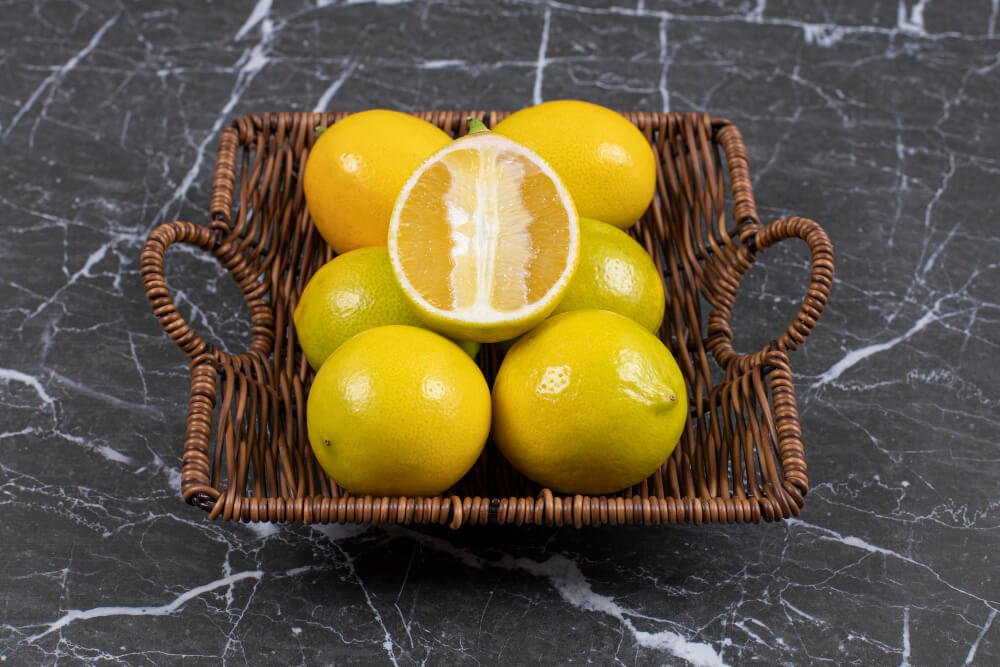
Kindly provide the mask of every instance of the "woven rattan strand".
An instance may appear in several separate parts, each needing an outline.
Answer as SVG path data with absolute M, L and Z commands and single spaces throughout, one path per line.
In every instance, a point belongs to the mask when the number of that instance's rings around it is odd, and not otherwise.
M 480 525 L 485 524 L 599 525 L 746 522 L 781 519 L 798 514 L 808 489 L 807 466 L 788 355 L 809 335 L 824 307 L 833 281 L 833 248 L 821 225 L 804 217 L 788 217 L 761 226 L 752 192 L 747 148 L 738 129 L 728 121 L 702 114 L 624 113 L 649 140 L 658 158 L 656 201 L 632 231 L 661 269 L 666 289 L 666 316 L 660 334 L 675 355 L 686 378 L 692 413 L 675 453 L 657 472 L 638 486 L 610 496 L 560 496 L 523 478 L 489 445 L 473 469 L 443 497 L 356 498 L 340 489 L 318 466 L 306 438 L 305 399 L 313 375 L 297 345 L 291 314 L 307 279 L 334 255 L 310 223 L 300 179 L 317 128 L 344 118 L 342 113 L 274 113 L 237 118 L 220 136 L 208 225 L 177 221 L 159 225 L 151 233 L 141 255 L 141 276 L 152 307 L 167 335 L 190 357 L 191 387 L 181 469 L 182 497 L 187 502 L 228 520 L 327 523 Z M 249 306 L 252 343 L 239 354 L 222 350 L 202 338 L 179 314 L 164 278 L 164 253 L 174 243 L 192 244 L 214 255 L 237 283 Z M 749 354 L 736 352 L 730 318 L 741 280 L 760 252 L 792 236 L 807 242 L 811 255 L 811 273 L 806 294 L 794 320 L 770 344 Z M 493 126 L 507 113 L 437 111 L 417 114 L 455 136 L 464 135 L 471 115 Z M 484 345 L 477 361 L 490 381 L 500 364 L 499 346 Z

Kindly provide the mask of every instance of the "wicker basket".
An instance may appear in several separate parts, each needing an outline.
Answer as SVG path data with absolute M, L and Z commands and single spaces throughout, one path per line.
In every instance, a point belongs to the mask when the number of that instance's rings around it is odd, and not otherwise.
M 305 434 L 305 399 L 313 374 L 297 345 L 291 315 L 306 281 L 333 254 L 310 223 L 299 178 L 318 126 L 333 123 L 346 114 L 282 113 L 238 118 L 221 134 L 207 226 L 183 222 L 164 223 L 153 230 L 141 254 L 141 275 L 154 312 L 169 336 L 190 358 L 191 390 L 182 464 L 183 500 L 224 518 L 251 521 L 474 525 L 487 523 L 565 525 L 755 522 L 797 515 L 809 486 L 802 437 L 787 352 L 796 348 L 811 331 L 825 304 L 832 283 L 833 249 L 826 232 L 814 221 L 795 216 L 760 226 L 752 191 L 746 146 L 738 129 L 726 120 L 698 114 L 625 113 L 651 143 L 659 159 L 656 200 L 632 233 L 647 248 L 665 278 L 667 305 L 661 337 L 670 346 L 686 378 L 691 410 L 688 424 L 671 458 L 643 484 L 611 496 L 559 496 L 517 474 L 490 443 L 476 465 L 447 495 L 431 498 L 350 496 L 326 476 L 315 460 Z M 729 320 L 739 283 L 759 252 L 790 236 L 804 239 L 811 250 L 812 270 L 808 291 L 795 319 L 777 339 L 752 355 L 735 352 Z M 218 349 L 201 338 L 178 313 L 164 278 L 164 253 L 171 243 L 189 243 L 212 253 L 234 278 L 250 306 L 252 343 L 239 355 Z M 507 113 L 428 112 L 416 114 L 458 137 L 466 133 L 470 114 L 493 126 Z M 484 345 L 477 360 L 490 382 L 500 363 L 500 346 Z

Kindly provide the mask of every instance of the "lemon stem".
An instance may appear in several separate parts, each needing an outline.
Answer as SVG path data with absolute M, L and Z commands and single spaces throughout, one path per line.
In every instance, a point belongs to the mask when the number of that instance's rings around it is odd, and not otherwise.
M 468 118 L 469 126 L 469 130 L 468 135 L 478 134 L 490 131 L 488 127 L 481 121 L 471 116 Z

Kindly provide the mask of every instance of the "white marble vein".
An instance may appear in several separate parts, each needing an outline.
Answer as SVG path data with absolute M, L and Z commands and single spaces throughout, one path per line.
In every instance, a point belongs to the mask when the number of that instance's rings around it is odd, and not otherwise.
M 328 111 L 330 103 L 344 84 L 351 76 L 358 67 L 359 63 L 356 61 L 351 61 L 344 69 L 341 73 L 322 94 L 313 108 L 313 112 L 319 112 Z
M 260 579 L 264 574 L 260 569 L 236 573 L 188 590 L 178 596 L 168 603 L 156 606 L 107 606 L 81 610 L 70 610 L 61 617 L 50 623 L 40 632 L 28 637 L 25 641 L 32 643 L 77 621 L 104 617 L 123 616 L 161 616 L 173 614 L 179 610 L 189 601 L 209 592 L 225 587 L 229 587 L 238 582 L 247 579 Z
M 997 615 L 997 609 L 991 609 L 984 624 L 970 647 L 963 663 L 965 665 L 972 665 L 976 655 L 979 645 L 986 633 L 990 628 Z
M 661 18 L 665 16 L 679 23 L 744 23 L 768 26 L 790 27 L 800 30 L 806 43 L 813 43 L 822 47 L 829 47 L 848 36 L 878 35 L 892 37 L 902 34 L 910 38 L 934 41 L 948 39 L 975 39 L 976 37 L 953 31 L 928 32 L 922 28 L 922 8 L 916 15 L 900 0 L 896 23 L 891 28 L 872 23 L 849 25 L 826 21 L 805 21 L 789 17 L 765 16 L 766 6 L 755 5 L 748 13 L 697 14 L 614 5 L 606 6 L 581 6 L 555 0 L 548 0 L 545 5 L 572 14 L 649 17 Z M 922 0 L 918 4 L 926 6 L 926 2 Z
M 926 32 L 923 13 L 930 0 L 918 0 L 908 12 L 905 0 L 899 0 L 897 14 L 897 27 L 901 32 L 919 36 L 926 36 Z
M 260 24 L 260 40 L 244 52 L 235 65 L 236 75 L 235 82 L 227 100 L 218 113 L 211 127 L 196 146 L 192 165 L 184 175 L 172 193 L 160 209 L 155 219 L 158 222 L 166 221 L 179 203 L 183 201 L 195 179 L 199 175 L 208 145 L 217 141 L 218 135 L 223 126 L 230 121 L 232 112 L 254 80 L 269 62 L 269 53 L 274 36 L 274 23 L 266 15 L 255 19 L 254 25 Z M 254 8 L 248 21 L 257 13 L 261 6 L 259 2 Z
M 40 303 L 28 317 L 29 319 L 36 316 L 55 302 L 68 289 L 74 285 L 82 278 L 88 278 L 93 277 L 93 268 L 106 257 L 109 249 L 114 242 L 113 240 L 102 244 L 88 256 L 81 267 L 76 271 L 70 275 L 66 266 L 63 266 L 63 273 L 67 275 L 67 281 L 62 285 L 49 297 Z
M 371 592 L 357 571 L 352 557 L 335 541 L 330 542 L 340 553 L 348 569 L 349 575 L 359 586 L 376 623 L 382 631 L 384 638 L 382 646 L 391 663 L 398 667 L 398 662 L 395 649 L 396 643 L 384 621 L 380 611 L 374 602 Z
M 668 18 L 665 16 L 659 20 L 659 58 L 662 64 L 658 86 L 662 105 L 661 110 L 667 112 L 671 110 L 670 97 L 668 82 L 668 72 L 671 60 L 668 51 Z
M 37 377 L 28 374 L 14 369 L 4 368 L 0 368 L 0 380 L 8 382 L 15 382 L 27 385 L 35 392 L 44 405 L 49 406 L 54 405 L 54 400 L 42 384 Z
M 654 619 L 622 606 L 612 597 L 595 592 L 575 561 L 560 554 L 554 554 L 544 561 L 504 554 L 497 559 L 485 559 L 446 540 L 426 535 L 406 529 L 395 529 L 389 533 L 403 535 L 423 545 L 450 555 L 466 566 L 474 568 L 494 567 L 506 570 L 519 570 L 547 580 L 563 599 L 576 608 L 606 615 L 620 622 L 640 646 L 665 652 L 682 659 L 697 667 L 715 667 L 726 664 L 720 655 L 709 644 L 690 640 L 675 631 L 667 629 L 652 632 L 638 629 L 632 618 L 642 618 L 663 622 L 663 619 Z
M 903 610 L 902 627 L 902 658 L 900 663 L 900 667 L 908 667 L 910 663 L 911 650 L 910 633 L 910 607 L 908 606 Z
M 838 379 L 845 372 L 859 363 L 872 356 L 891 349 L 898 345 L 910 339 L 929 325 L 938 320 L 940 300 L 926 312 L 906 331 L 884 342 L 871 344 L 863 347 L 848 351 L 834 364 L 820 375 L 811 385 L 812 389 L 817 389 Z
M 121 15 L 115 14 L 101 25 L 84 47 L 76 53 L 61 66 L 44 79 L 20 107 L 1 134 L 5 139 L 17 125 L 21 118 L 30 111 L 41 96 L 47 92 L 51 95 L 51 90 L 59 86 L 65 77 L 78 66 L 81 61 L 97 48 L 107 31 L 116 24 Z
M 272 6 L 272 0 L 258 0 L 250 14 L 235 35 L 233 39 L 239 40 L 246 36 L 253 29 L 270 15 Z
M 544 72 L 547 62 L 547 52 L 551 22 L 551 9 L 546 7 L 544 13 L 540 39 L 538 49 L 537 59 L 535 67 L 535 76 L 532 96 L 533 100 L 533 104 L 540 104 L 543 100 L 543 86 Z
M 976 600 L 986 605 L 989 609 L 994 610 L 995 601 L 983 597 L 977 594 L 958 587 L 945 580 L 935 569 L 925 563 L 917 561 L 911 557 L 893 550 L 878 546 L 856 536 L 846 535 L 832 529 L 807 522 L 800 519 L 787 519 L 786 523 L 791 527 L 805 528 L 820 534 L 819 539 L 838 543 L 870 553 L 874 553 L 900 560 L 928 572 L 938 581 L 952 590 Z

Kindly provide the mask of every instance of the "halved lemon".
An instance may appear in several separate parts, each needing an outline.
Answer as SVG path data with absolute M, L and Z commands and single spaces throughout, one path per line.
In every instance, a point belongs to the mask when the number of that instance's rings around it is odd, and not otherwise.
M 579 260 L 579 217 L 567 190 L 551 167 L 533 151 L 507 138 L 483 130 L 460 138 L 433 155 L 411 175 L 398 196 L 389 224 L 388 247 L 393 270 L 405 294 L 428 325 L 447 335 L 484 343 L 511 339 L 534 327 L 553 311 L 567 287 Z

